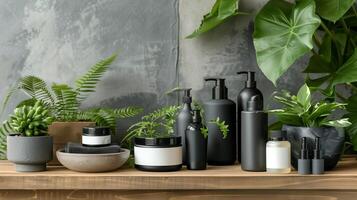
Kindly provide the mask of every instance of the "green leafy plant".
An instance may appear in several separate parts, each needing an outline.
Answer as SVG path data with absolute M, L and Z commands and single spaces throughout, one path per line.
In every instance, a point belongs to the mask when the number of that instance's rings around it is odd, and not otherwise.
M 21 107 L 15 108 L 13 116 L 11 114 L 9 121 L 5 121 L 4 125 L 6 132 L 12 132 L 19 133 L 23 136 L 43 136 L 48 134 L 48 127 L 53 121 L 53 119 L 44 105 L 38 100 L 33 106 L 27 106 L 25 105 Z
M 48 111 L 55 121 L 93 121 L 100 126 L 110 126 L 115 133 L 116 121 L 115 120 L 134 116 L 142 112 L 142 108 L 134 107 L 127 107 L 114 109 L 108 108 L 95 108 L 83 110 L 79 109 L 81 104 L 89 95 L 91 93 L 95 92 L 96 86 L 101 79 L 101 78 L 116 58 L 116 54 L 111 56 L 100 61 L 91 67 L 88 72 L 79 78 L 76 82 L 75 88 L 65 84 L 52 83 L 50 87 L 45 81 L 38 77 L 30 75 L 21 78 L 16 83 L 9 91 L 4 100 L 2 108 L 2 112 L 7 105 L 13 94 L 17 91 L 22 91 L 30 97 L 19 103 L 17 107 L 28 106 L 34 106 L 37 101 L 41 101 L 43 105 Z M 4 128 L 0 128 L 0 152 L 5 152 L 6 146 L 6 136 L 7 134 Z
M 80 105 L 89 95 L 91 93 L 95 92 L 96 85 L 112 63 L 116 59 L 116 55 L 113 55 L 101 61 L 90 68 L 88 72 L 78 79 L 74 88 L 66 84 L 59 84 L 53 83 L 50 88 L 45 81 L 38 77 L 34 76 L 26 76 L 20 79 L 10 91 L 6 97 L 3 104 L 3 108 L 5 108 L 9 100 L 15 91 L 20 90 L 27 94 L 30 98 L 23 101 L 18 106 L 27 105 L 33 105 L 35 101 L 42 101 L 44 105 L 48 108 L 52 116 L 58 121 L 95 121 L 98 125 L 115 127 L 115 120 L 118 118 L 132 117 L 138 114 L 143 110 L 141 108 L 131 107 L 117 109 L 101 108 L 96 108 L 85 110 L 80 110 Z
M 176 118 L 177 113 L 181 106 L 166 106 L 146 115 L 142 117 L 142 121 L 139 122 L 129 127 L 127 135 L 123 138 L 122 143 L 130 141 L 133 137 L 147 137 L 151 138 L 164 137 L 169 137 L 174 133 L 174 129 L 173 129 Z
M 281 95 L 275 95 L 274 98 L 277 102 L 281 103 L 284 107 L 281 109 L 270 110 L 269 112 L 277 116 L 278 122 L 271 126 L 280 128 L 283 124 L 295 126 L 312 127 L 332 126 L 335 127 L 347 127 L 351 125 L 347 118 L 337 119 L 331 119 L 332 112 L 338 109 L 345 109 L 346 104 L 334 102 L 318 101 L 320 102 L 313 103 L 311 99 L 311 93 L 309 88 L 305 83 L 300 89 L 296 96 L 289 93 L 285 92 Z
M 210 12 L 204 16 L 200 25 L 199 28 L 192 33 L 188 36 L 185 38 L 193 38 L 198 36 L 216 27 L 222 23 L 226 21 L 232 17 L 237 15 L 241 13 L 238 10 L 239 0 L 216 0 Z

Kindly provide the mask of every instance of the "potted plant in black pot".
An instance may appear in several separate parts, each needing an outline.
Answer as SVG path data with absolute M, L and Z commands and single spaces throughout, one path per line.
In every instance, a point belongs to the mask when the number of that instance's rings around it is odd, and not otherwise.
M 23 172 L 43 171 L 46 170 L 46 163 L 52 160 L 52 154 L 53 142 L 52 137 L 48 135 L 48 126 L 52 123 L 53 119 L 46 108 L 42 104 L 39 100 L 32 106 L 24 106 L 15 109 L 14 114 L 10 116 L 10 120 L 6 121 L 4 127 L 6 127 L 9 132 L 15 132 L 7 136 L 7 156 L 9 161 L 15 163 L 16 167 L 16 171 Z
M 274 99 L 283 105 L 283 108 L 269 111 L 277 116 L 278 122 L 273 126 L 277 125 L 282 126 L 283 131 L 286 131 L 287 137 L 292 146 L 292 166 L 297 169 L 297 160 L 300 155 L 300 140 L 303 136 L 307 138 L 308 146 L 312 146 L 313 142 L 316 137 L 319 137 L 321 142 L 322 156 L 325 161 L 325 170 L 330 170 L 334 168 L 340 158 L 344 143 L 345 140 L 343 128 L 351 125 L 347 118 L 333 119 L 332 113 L 336 110 L 345 108 L 345 104 L 334 102 L 320 101 L 316 102 L 312 102 L 311 97 L 311 93 L 309 88 L 306 84 L 301 87 L 296 96 L 284 91 L 281 95 L 275 95 Z M 312 148 L 309 153 L 312 154 Z

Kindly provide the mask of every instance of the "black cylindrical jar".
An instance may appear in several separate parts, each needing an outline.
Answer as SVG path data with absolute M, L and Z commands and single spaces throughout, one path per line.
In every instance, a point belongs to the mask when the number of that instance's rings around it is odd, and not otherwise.
M 82 133 L 82 144 L 86 146 L 106 146 L 111 144 L 111 131 L 110 127 L 103 127 L 96 126 L 92 127 L 84 127 Z

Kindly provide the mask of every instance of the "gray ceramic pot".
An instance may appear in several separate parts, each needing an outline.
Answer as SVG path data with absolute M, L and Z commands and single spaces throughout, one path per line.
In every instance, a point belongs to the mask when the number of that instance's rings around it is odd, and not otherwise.
M 21 172 L 29 172 L 42 171 L 46 170 L 46 163 L 52 160 L 52 155 L 53 141 L 51 136 L 38 136 L 28 137 L 16 135 L 8 135 L 7 138 L 7 156 L 8 160 L 14 163 L 16 167 L 16 171 Z
M 302 137 L 307 137 L 307 141 L 309 150 L 309 155 L 311 159 L 313 156 L 313 149 L 314 141 L 315 137 L 320 137 L 321 147 L 321 154 L 324 159 L 325 163 L 325 170 L 332 170 L 337 164 L 340 158 L 342 152 L 345 139 L 344 134 L 344 129 L 337 129 L 334 127 L 317 127 L 313 128 L 307 127 L 299 127 L 284 125 L 283 131 L 286 131 L 287 136 L 287 140 L 291 143 L 291 158 L 292 166 L 297 170 L 297 161 L 300 156 L 300 142 Z

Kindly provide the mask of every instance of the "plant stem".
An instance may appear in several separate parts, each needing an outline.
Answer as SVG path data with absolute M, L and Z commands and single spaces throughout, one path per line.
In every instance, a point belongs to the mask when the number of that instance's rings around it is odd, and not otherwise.
M 313 35 L 314 42 L 315 42 L 318 47 L 322 46 L 321 45 L 321 43 L 318 37 L 316 31 Z
M 356 9 L 354 5 L 352 5 L 352 9 L 356 17 L 357 17 L 357 13 Z
M 325 31 L 331 38 L 331 39 L 335 40 L 333 33 L 331 32 L 330 31 L 324 23 L 325 22 L 321 21 L 321 25 L 322 27 Z
M 341 19 L 341 22 L 345 31 L 350 38 L 352 44 L 355 49 L 356 45 L 354 41 L 350 31 L 349 28 L 348 28 L 346 23 L 344 19 Z

